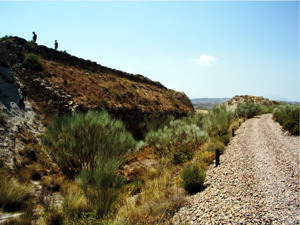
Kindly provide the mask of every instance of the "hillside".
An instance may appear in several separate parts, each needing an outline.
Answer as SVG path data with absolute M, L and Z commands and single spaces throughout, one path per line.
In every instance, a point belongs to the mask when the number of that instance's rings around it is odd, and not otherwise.
M 34 44 L 18 37 L 10 37 L 1 39 L 2 64 L 11 74 L 17 80 L 21 87 L 21 93 L 33 105 L 34 111 L 46 118 L 51 118 L 55 115 L 59 115 L 74 111 L 86 111 L 90 109 L 106 109 L 109 113 L 122 120 L 126 123 L 128 129 L 132 131 L 137 138 L 142 138 L 145 121 L 149 122 L 153 119 L 158 120 L 162 120 L 169 115 L 180 117 L 185 115 L 189 112 L 194 110 L 193 105 L 184 93 L 178 92 L 168 89 L 161 84 L 153 81 L 141 75 L 134 75 L 117 70 L 108 68 L 91 61 L 78 58 L 67 53 Z M 30 62 L 31 53 L 35 55 L 43 67 L 35 66 L 34 62 Z M 8 98 L 2 95 L 1 102 L 3 103 Z M 6 94 L 9 97 L 12 93 Z
M 127 128 L 137 140 L 142 139 L 149 130 L 163 126 L 165 121 L 171 118 L 179 118 L 194 110 L 193 105 L 184 93 L 168 89 L 161 84 L 153 81 L 141 75 L 135 75 L 108 68 L 87 60 L 81 59 L 64 52 L 56 51 L 43 46 L 36 45 L 18 37 L 5 37 L 0 40 L 0 176 L 1 180 L 0 187 L 0 223 L 10 218 L 23 215 L 17 211 L 24 209 L 24 202 L 30 202 L 30 220 L 39 220 L 44 214 L 44 210 L 51 206 L 60 207 L 66 194 L 66 189 L 62 190 L 64 186 L 73 187 L 69 183 L 74 181 L 67 179 L 41 144 L 41 135 L 55 116 L 69 114 L 74 111 L 85 112 L 89 110 L 100 110 L 105 109 L 111 116 L 122 120 Z M 6 198 L 4 206 L 1 197 L 3 192 L 12 189 L 8 196 L 15 200 L 20 195 L 22 200 L 17 203 L 10 204 Z M 41 221 L 36 224 L 46 224 Z

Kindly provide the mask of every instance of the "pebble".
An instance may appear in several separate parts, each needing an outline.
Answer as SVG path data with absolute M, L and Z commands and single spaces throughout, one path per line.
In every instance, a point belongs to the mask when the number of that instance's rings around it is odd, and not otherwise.
M 283 132 L 279 124 L 274 122 L 271 114 L 267 114 L 248 120 L 242 125 L 243 129 L 237 129 L 236 136 L 232 139 L 225 152 L 221 157 L 221 165 L 218 167 L 210 166 L 207 172 L 207 179 L 205 183 L 207 187 L 204 191 L 190 197 L 188 201 L 189 203 L 182 207 L 172 219 L 172 225 L 189 224 L 300 224 L 300 170 L 299 161 L 300 157 L 299 136 L 290 136 Z

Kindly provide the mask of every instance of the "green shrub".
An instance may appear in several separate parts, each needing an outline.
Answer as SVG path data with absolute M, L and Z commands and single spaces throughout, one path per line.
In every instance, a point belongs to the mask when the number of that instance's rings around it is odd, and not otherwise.
M 185 121 L 186 123 L 190 125 L 194 124 L 198 126 L 198 127 L 202 129 L 204 124 L 205 119 L 207 116 L 207 114 L 201 113 L 193 113 L 191 114 L 190 114 L 186 117 L 182 118 L 181 120 Z
M 223 143 L 225 144 L 223 145 L 228 145 L 228 144 L 230 141 L 230 135 L 228 134 L 224 135 L 223 135 L 219 137 L 219 140 Z
M 299 110 L 300 108 L 299 106 L 287 105 L 285 106 L 280 106 L 275 109 L 273 113 L 273 119 L 279 123 L 282 127 L 282 128 L 290 133 L 290 134 L 295 135 L 299 135 L 299 120 L 300 114 Z
M 117 170 L 122 162 L 118 159 L 108 158 L 99 156 L 97 159 L 97 165 L 94 169 L 90 170 L 83 169 L 79 177 L 80 184 L 85 194 L 91 205 L 96 211 L 98 217 L 102 218 L 110 214 L 113 214 L 117 206 L 120 202 L 120 194 L 121 188 L 125 183 L 125 179 L 117 174 Z
M 259 104 L 244 102 L 245 103 L 240 103 L 237 107 L 235 111 L 235 114 L 237 118 L 252 118 L 257 115 L 262 114 L 262 113 L 264 109 L 263 105 Z
M 53 159 L 59 166 L 62 170 L 70 174 L 79 173 L 82 168 L 89 169 L 93 169 L 96 164 L 96 156 L 99 155 L 106 158 L 115 158 L 120 156 L 131 150 L 135 149 L 136 142 L 131 134 L 127 132 L 124 125 L 121 121 L 113 119 L 104 111 L 100 112 L 90 111 L 85 114 L 75 113 L 71 116 L 67 116 L 56 118 L 48 128 L 43 138 L 43 142 L 48 149 Z
M 8 35 L 4 35 L 6 36 L 0 38 L 0 42 L 1 41 L 9 40 L 13 38 L 13 36 Z
M 169 123 L 175 119 L 175 117 L 171 115 L 165 114 L 154 113 L 150 115 L 145 115 L 142 119 L 142 120 L 138 125 L 138 127 L 142 134 L 143 139 L 149 131 L 155 131 L 162 128 L 167 125 L 169 125 Z
M 0 207 L 1 207 L 6 211 L 16 211 L 22 209 L 25 205 L 27 199 L 29 198 L 30 194 L 29 188 L 26 186 L 21 184 L 14 179 L 5 175 L 2 173 L 0 173 Z
M 25 55 L 25 59 L 23 65 L 25 68 L 37 71 L 43 71 L 43 67 L 40 61 L 39 60 L 38 56 L 32 53 L 29 53 Z
M 228 134 L 228 130 L 233 120 L 233 113 L 226 106 L 222 105 L 222 106 L 212 109 L 204 120 L 203 125 L 204 130 L 208 133 L 210 137 L 221 136 L 226 135 Z
M 216 149 L 219 149 L 221 153 L 223 153 L 225 149 L 225 145 L 220 141 L 218 139 L 214 139 L 212 140 L 208 143 L 206 147 L 206 151 L 213 152 L 215 152 Z
M 145 139 L 147 144 L 153 148 L 155 153 L 160 156 L 168 156 L 174 164 L 182 163 L 192 158 L 196 149 L 201 145 L 205 143 L 208 138 L 207 133 L 201 130 L 198 126 L 194 125 L 195 124 L 190 125 L 185 122 L 181 120 L 175 120 L 170 123 L 169 126 L 165 126 L 164 128 L 157 131 L 152 131 L 148 133 Z
M 183 170 L 181 177 L 182 181 L 182 185 L 185 190 L 190 194 L 194 194 L 202 190 L 204 186 L 203 186 L 205 179 L 206 175 L 205 172 L 200 169 L 199 168 L 198 166 L 194 165 L 192 165 Z

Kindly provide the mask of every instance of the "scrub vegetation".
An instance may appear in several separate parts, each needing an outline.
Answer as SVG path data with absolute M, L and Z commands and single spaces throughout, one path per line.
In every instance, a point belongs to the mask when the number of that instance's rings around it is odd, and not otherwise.
M 89 111 L 85 113 L 75 113 L 61 117 L 54 118 L 47 128 L 42 138 L 43 146 L 63 174 L 60 180 L 50 176 L 45 176 L 40 179 L 42 184 L 47 190 L 60 192 L 64 198 L 60 208 L 47 207 L 42 217 L 43 223 L 48 224 L 163 224 L 170 224 L 170 220 L 185 201 L 185 196 L 199 192 L 205 188 L 205 177 L 208 166 L 214 163 L 216 149 L 223 153 L 231 137 L 231 130 L 238 128 L 245 118 L 252 117 L 241 113 L 241 108 L 245 112 L 251 111 L 257 106 L 243 105 L 238 107 L 235 112 L 223 105 L 212 109 L 207 113 L 192 113 L 181 119 L 166 120 L 163 127 L 158 129 L 152 129 L 145 136 L 144 140 L 136 141 L 132 135 L 121 121 L 113 118 L 105 111 Z M 21 209 L 26 205 L 28 194 L 22 185 L 12 181 L 10 191 L 17 190 L 19 198 L 15 198 L 17 207 Z M 281 118 L 277 111 L 290 110 L 293 115 L 291 109 L 280 107 L 274 111 L 274 117 Z M 2 207 L 11 204 L 8 192 L 6 199 L 1 200 Z M 40 171 L 39 166 L 32 166 L 27 171 Z
M 279 123 L 282 127 L 282 128 L 290 133 L 290 134 L 295 135 L 299 135 L 299 129 L 300 107 L 297 105 L 283 105 L 274 109 L 273 115 L 273 119 Z

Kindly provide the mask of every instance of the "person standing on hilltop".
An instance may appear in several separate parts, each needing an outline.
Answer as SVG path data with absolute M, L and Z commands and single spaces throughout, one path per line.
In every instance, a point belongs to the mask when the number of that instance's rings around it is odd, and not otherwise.
M 36 43 L 37 39 L 37 36 L 35 32 L 33 32 L 33 43 Z
M 56 39 L 54 45 L 55 50 L 59 49 L 58 48 L 58 43 Z

